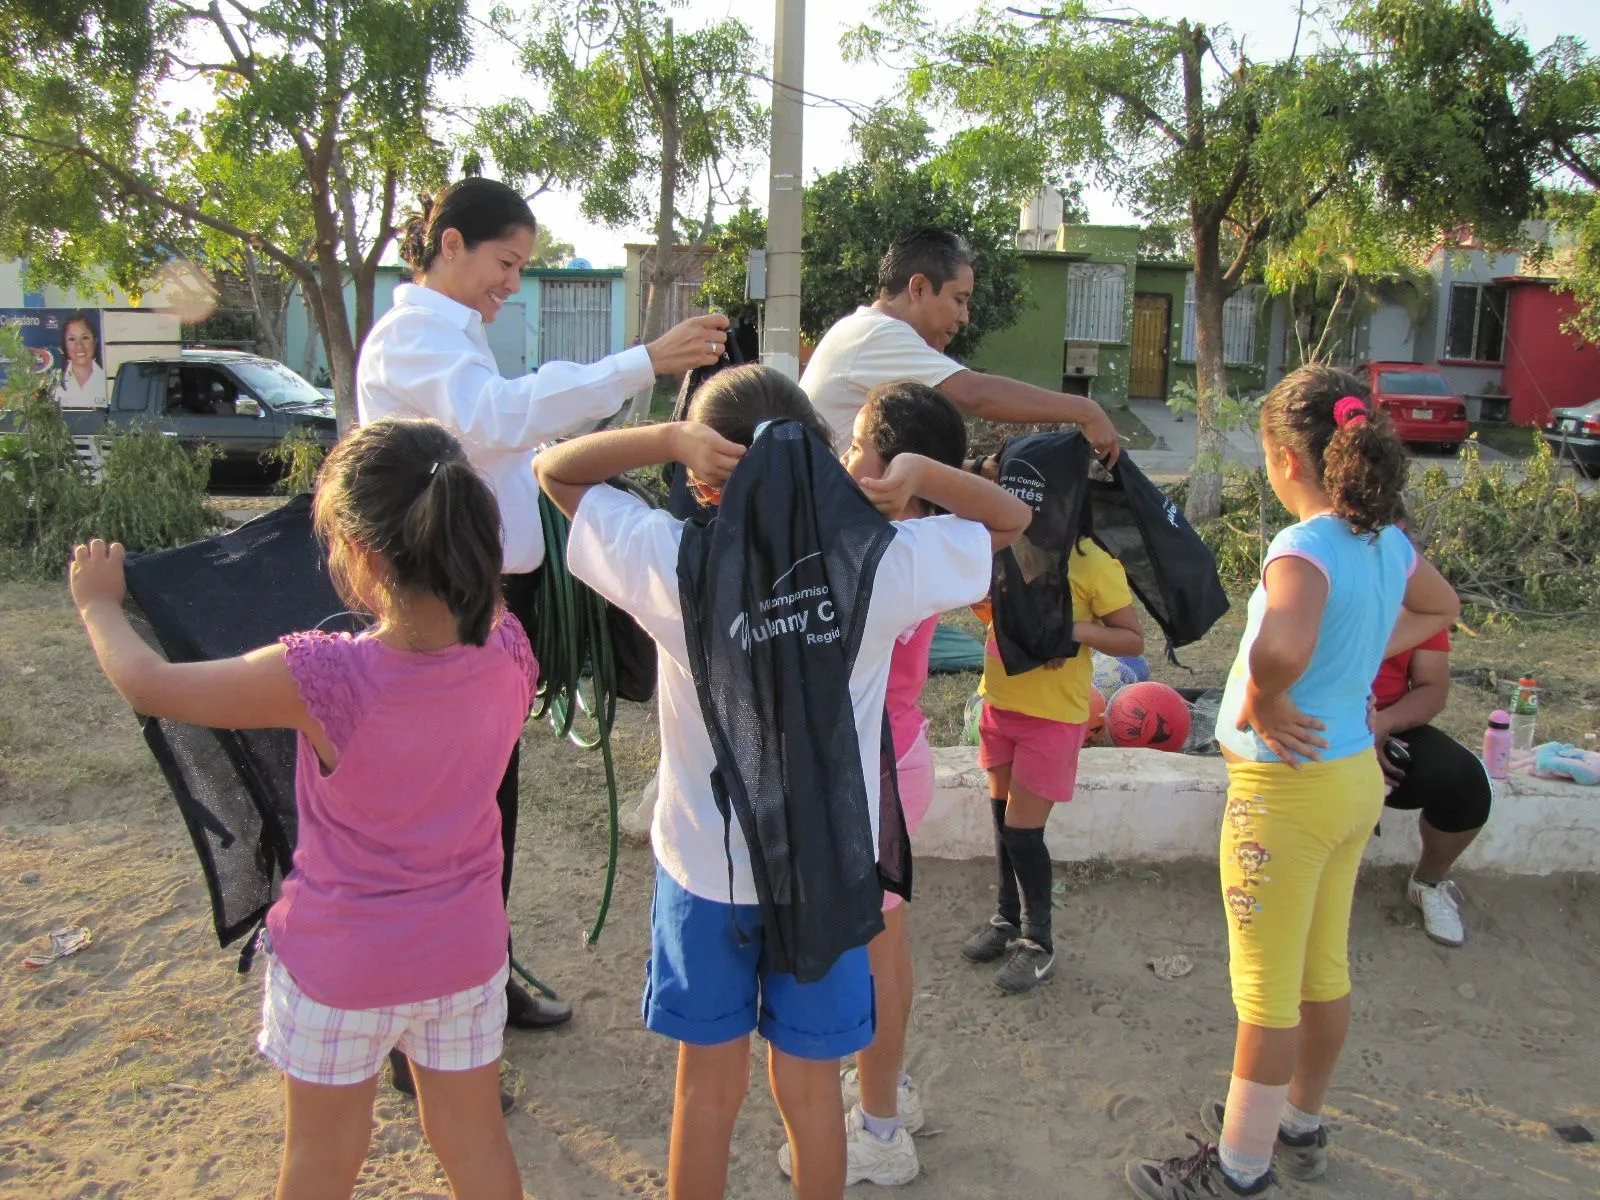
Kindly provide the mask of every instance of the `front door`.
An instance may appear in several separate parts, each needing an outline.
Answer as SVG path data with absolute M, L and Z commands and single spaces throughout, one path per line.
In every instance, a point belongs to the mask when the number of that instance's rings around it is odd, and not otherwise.
M 1134 300 L 1129 397 L 1165 400 L 1167 392 L 1167 369 L 1171 330 L 1171 296 L 1163 294 L 1136 294 Z

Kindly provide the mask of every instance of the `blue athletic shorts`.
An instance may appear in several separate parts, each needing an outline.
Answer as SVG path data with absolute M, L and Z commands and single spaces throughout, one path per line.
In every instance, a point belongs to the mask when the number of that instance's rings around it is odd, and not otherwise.
M 871 1044 L 875 1030 L 875 999 L 866 946 L 849 949 L 821 980 L 803 985 L 791 974 L 775 972 L 768 966 L 759 906 L 721 903 L 691 894 L 658 867 L 652 914 L 652 954 L 647 966 L 642 1011 L 647 1029 L 692 1045 L 720 1045 L 757 1030 L 772 1046 L 793 1057 L 818 1060 L 840 1059 Z

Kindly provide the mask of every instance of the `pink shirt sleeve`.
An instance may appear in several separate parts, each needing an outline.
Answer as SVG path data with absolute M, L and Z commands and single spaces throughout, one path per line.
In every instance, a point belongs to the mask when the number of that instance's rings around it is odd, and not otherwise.
M 311 631 L 286 635 L 279 640 L 286 648 L 286 662 L 309 712 L 320 724 L 329 742 L 342 755 L 359 721 L 362 707 L 358 672 L 353 669 L 357 643 L 349 635 Z
M 502 643 L 526 678 L 528 693 L 528 706 L 530 710 L 537 693 L 539 670 L 527 632 L 516 616 L 508 610 L 503 613 L 497 631 Z

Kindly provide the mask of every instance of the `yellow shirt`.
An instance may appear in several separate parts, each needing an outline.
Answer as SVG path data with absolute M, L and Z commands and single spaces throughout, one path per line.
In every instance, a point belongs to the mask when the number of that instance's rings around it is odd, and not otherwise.
M 1008 675 L 1001 662 L 991 629 L 980 692 L 994 708 L 1069 724 L 1086 722 L 1090 716 L 1089 697 L 1093 676 L 1091 647 L 1080 645 L 1077 654 L 1058 669 L 1040 667 L 1017 676 Z M 1083 538 L 1073 552 L 1068 572 L 1075 621 L 1091 621 L 1132 605 L 1133 599 L 1122 564 L 1091 541 Z

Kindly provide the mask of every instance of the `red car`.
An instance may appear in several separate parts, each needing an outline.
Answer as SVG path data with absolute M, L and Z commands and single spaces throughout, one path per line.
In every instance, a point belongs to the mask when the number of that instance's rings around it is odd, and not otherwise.
M 1389 416 L 1399 437 L 1406 442 L 1431 444 L 1447 451 L 1454 451 L 1468 434 L 1465 403 L 1437 368 L 1413 362 L 1372 362 L 1365 366 L 1371 397 Z

